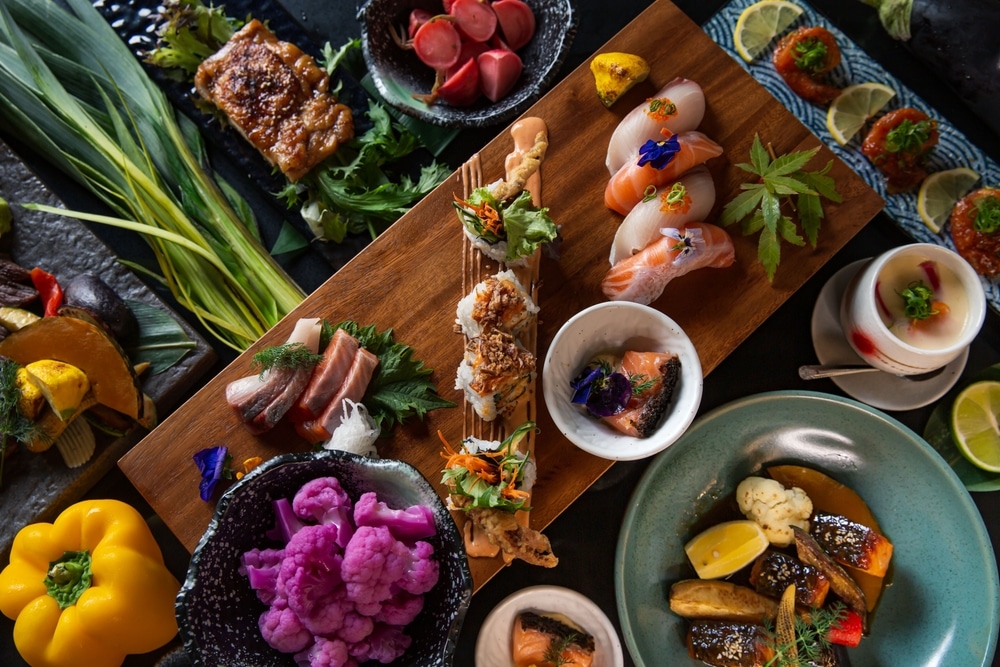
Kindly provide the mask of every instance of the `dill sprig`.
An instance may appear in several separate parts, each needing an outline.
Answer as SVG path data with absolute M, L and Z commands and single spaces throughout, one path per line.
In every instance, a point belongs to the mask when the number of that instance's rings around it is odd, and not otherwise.
M 569 634 L 559 637 L 553 639 L 543 656 L 545 661 L 551 663 L 556 667 L 560 667 L 569 663 L 570 659 L 562 657 L 562 653 L 573 644 L 574 644 L 579 636 L 575 633 L 569 633 Z
M 34 422 L 23 414 L 20 407 L 21 392 L 16 382 L 19 365 L 15 362 L 7 358 L 0 357 L 0 486 L 2 486 L 4 461 L 9 440 L 20 442 L 28 442 L 39 435 L 40 430 Z
M 252 362 L 254 368 L 259 369 L 262 376 L 268 369 L 289 369 L 294 370 L 316 365 L 322 359 L 322 355 L 313 352 L 301 342 L 289 343 L 268 347 L 254 354 Z
M 651 389 L 656 383 L 656 378 L 652 378 L 640 373 L 638 374 L 630 374 L 628 378 L 632 388 L 633 395 L 639 395 Z
M 775 655 L 764 667 L 806 667 L 819 661 L 824 652 L 832 648 L 828 638 L 831 629 L 847 617 L 847 606 L 838 600 L 827 607 L 810 609 L 808 616 L 795 615 L 795 647 L 798 651 L 793 651 L 791 646 L 778 644 L 776 636 L 769 622 L 765 625 L 765 630 L 770 638 Z

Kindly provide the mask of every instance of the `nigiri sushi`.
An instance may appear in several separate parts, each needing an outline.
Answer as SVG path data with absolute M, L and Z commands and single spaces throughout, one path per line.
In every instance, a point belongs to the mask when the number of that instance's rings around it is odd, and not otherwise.
M 611 266 L 641 250 L 661 236 L 659 229 L 666 227 L 680 227 L 689 222 L 704 220 L 712 210 L 716 196 L 714 180 L 707 167 L 701 165 L 689 171 L 672 184 L 659 189 L 654 196 L 646 197 L 631 210 L 620 225 L 611 247 L 610 260 Z
M 608 207 L 624 215 L 643 199 L 649 186 L 659 187 L 671 183 L 690 169 L 722 154 L 723 148 L 703 133 L 696 131 L 689 131 L 669 136 L 659 141 L 648 140 L 639 150 L 635 160 L 631 160 L 621 167 L 611 178 L 606 188 L 605 202 Z
M 735 250 L 730 235 L 720 227 L 707 223 L 697 222 L 688 224 L 681 228 L 664 228 L 662 237 L 638 253 L 615 264 L 606 275 L 602 283 L 602 291 L 610 300 L 627 300 L 648 305 L 659 297 L 670 280 L 702 267 L 724 268 L 735 262 Z
M 678 76 L 667 84 L 651 98 L 628 113 L 615 129 L 609 142 L 606 163 L 609 173 L 613 174 L 635 155 L 642 144 L 649 140 L 659 140 L 664 128 L 675 134 L 696 129 L 703 119 L 706 106 L 704 92 L 698 83 Z
M 588 667 L 592 665 L 596 648 L 594 637 L 580 629 L 555 617 L 526 611 L 516 615 L 512 636 L 512 654 L 514 667 L 551 667 L 556 664 L 566 667 Z

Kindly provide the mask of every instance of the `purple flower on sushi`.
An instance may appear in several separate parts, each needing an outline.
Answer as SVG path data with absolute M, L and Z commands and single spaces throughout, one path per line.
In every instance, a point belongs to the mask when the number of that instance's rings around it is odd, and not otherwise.
M 621 373 L 614 372 L 606 362 L 590 363 L 570 384 L 574 392 L 571 402 L 586 406 L 588 413 L 596 417 L 610 416 L 621 412 L 628 404 L 632 396 L 633 388 L 630 379 Z
M 199 486 L 201 500 L 209 501 L 219 480 L 231 478 L 232 474 L 228 464 L 231 459 L 226 446 L 217 446 L 200 450 L 194 454 L 193 459 L 199 469 L 202 478 Z
M 648 140 L 639 148 L 639 155 L 638 166 L 643 166 L 649 164 L 656 169 L 660 170 L 666 167 L 673 159 L 680 150 L 680 146 L 677 134 L 661 141 Z

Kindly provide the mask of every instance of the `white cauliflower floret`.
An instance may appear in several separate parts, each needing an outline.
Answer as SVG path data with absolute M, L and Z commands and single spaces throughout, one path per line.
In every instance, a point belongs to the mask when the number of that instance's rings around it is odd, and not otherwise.
M 751 476 L 745 479 L 738 485 L 736 493 L 740 511 L 749 519 L 759 524 L 771 543 L 776 546 L 787 546 L 793 542 L 792 525 L 797 526 L 806 531 L 810 530 L 808 520 L 812 513 L 813 507 L 812 502 L 803 490 L 797 486 L 787 490 L 780 482 L 767 478 Z

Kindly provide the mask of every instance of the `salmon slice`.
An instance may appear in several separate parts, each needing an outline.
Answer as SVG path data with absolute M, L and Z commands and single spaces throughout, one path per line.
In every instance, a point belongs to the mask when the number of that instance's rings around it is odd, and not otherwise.
M 623 356 L 620 372 L 633 379 L 633 384 L 641 385 L 652 382 L 641 391 L 634 393 L 627 407 L 622 412 L 602 418 L 617 430 L 633 437 L 647 437 L 655 432 L 668 408 L 680 375 L 680 361 L 675 354 L 660 352 L 645 352 L 627 351 Z
M 289 417 L 296 421 L 304 421 L 317 418 L 343 384 L 348 374 L 359 346 L 359 341 L 342 329 L 337 329 L 324 352 L 323 358 L 313 371 L 311 379 L 296 404 L 289 413 Z
M 593 636 L 558 619 L 531 612 L 523 612 L 516 617 L 512 635 L 512 655 L 515 667 L 554 667 L 554 663 L 545 659 L 554 641 L 566 645 L 559 654 L 563 667 L 591 667 L 596 645 Z
M 843 516 L 816 511 L 810 522 L 810 532 L 813 537 L 834 560 L 842 564 L 856 568 L 877 577 L 884 577 L 888 570 L 893 551 L 893 545 L 887 538 L 868 527 Z
M 344 413 L 344 399 L 348 398 L 355 402 L 360 402 L 364 395 L 379 362 L 378 357 L 363 347 L 359 347 L 356 352 L 346 378 L 340 388 L 318 418 L 296 424 L 296 431 L 308 441 L 315 444 L 329 439 L 334 431 L 341 423 L 341 417 Z

